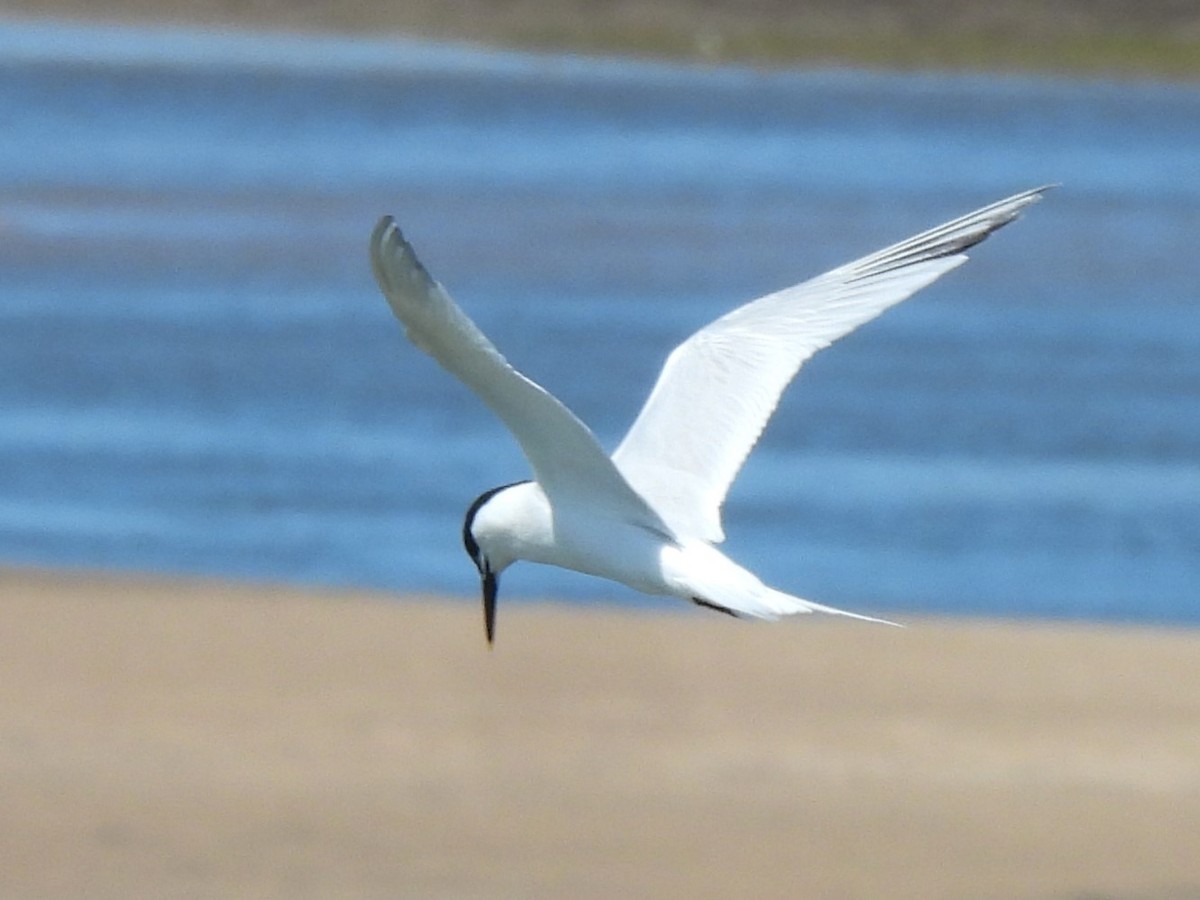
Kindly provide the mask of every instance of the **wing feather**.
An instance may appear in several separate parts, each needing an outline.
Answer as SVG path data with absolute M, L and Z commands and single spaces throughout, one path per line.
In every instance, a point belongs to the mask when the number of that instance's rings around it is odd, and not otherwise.
M 671 353 L 651 394 L 613 457 L 621 473 L 677 534 L 698 536 L 715 543 L 724 539 L 719 512 L 731 484 L 776 407 L 783 391 L 810 356 L 966 261 L 965 251 L 1014 219 L 1049 188 L 1044 187 L 1014 195 L 802 283 L 743 305 L 695 333 Z
M 568 497 L 584 498 L 592 510 L 668 533 L 665 525 L 621 475 L 589 429 L 568 408 L 546 390 L 514 369 L 425 269 L 391 217 L 382 218 L 369 240 L 373 271 L 388 304 L 404 326 L 409 339 L 472 390 L 499 417 L 519 443 L 539 484 L 553 503 Z

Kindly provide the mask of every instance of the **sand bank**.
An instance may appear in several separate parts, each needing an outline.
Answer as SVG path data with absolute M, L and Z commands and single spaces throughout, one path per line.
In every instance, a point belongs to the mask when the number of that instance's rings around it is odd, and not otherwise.
M 8 572 L 0 574 L 0 896 L 20 898 L 237 897 L 617 897 L 1176 898 L 1200 896 L 1200 633 L 1077 625 L 919 621 L 902 630 L 820 619 L 754 626 L 691 610 L 659 614 L 559 605 L 505 604 L 495 651 L 486 650 L 475 603 L 193 582 Z

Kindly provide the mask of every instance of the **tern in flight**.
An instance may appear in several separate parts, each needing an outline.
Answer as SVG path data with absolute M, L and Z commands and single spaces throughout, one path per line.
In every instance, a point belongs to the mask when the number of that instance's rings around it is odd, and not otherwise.
M 480 495 L 466 511 L 462 540 L 481 577 L 486 638 L 493 643 L 499 574 L 518 559 L 552 565 L 612 580 L 647 594 L 673 596 L 726 614 L 773 620 L 790 614 L 818 612 L 882 621 L 801 599 L 770 587 L 716 548 L 724 537 L 719 513 L 732 482 L 767 423 L 785 388 L 808 357 L 965 262 L 965 251 L 1014 219 L 1048 189 L 1040 188 L 1012 196 L 824 274 L 738 307 L 695 333 L 671 352 L 648 399 L 615 453 L 607 454 L 588 427 L 554 396 L 513 368 L 425 269 L 391 217 L 382 218 L 371 235 L 370 252 L 375 278 L 410 340 L 471 389 L 510 430 L 531 466 L 533 478 L 494 488 Z

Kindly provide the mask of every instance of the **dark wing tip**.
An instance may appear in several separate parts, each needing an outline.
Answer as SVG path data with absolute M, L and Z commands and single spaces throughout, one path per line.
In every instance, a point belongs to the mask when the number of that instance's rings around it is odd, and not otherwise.
M 387 238 L 390 237 L 390 232 L 399 230 L 393 215 L 384 215 L 378 221 L 372 231 L 370 242 L 371 248 L 381 247 Z
M 1022 192 L 991 204 L 884 249 L 852 264 L 846 278 L 848 283 L 879 277 L 904 268 L 937 259 L 957 256 L 982 242 L 999 229 L 1019 218 L 1026 207 L 1039 201 L 1044 193 L 1058 186 L 1051 184 Z

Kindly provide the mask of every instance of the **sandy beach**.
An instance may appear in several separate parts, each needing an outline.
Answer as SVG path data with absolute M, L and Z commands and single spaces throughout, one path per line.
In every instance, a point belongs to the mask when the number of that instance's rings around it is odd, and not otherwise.
M 0 896 L 7 898 L 252 897 L 594 897 L 1185 898 L 1200 894 L 1200 633 L 1076 624 L 914 621 L 904 630 L 822 619 L 748 625 L 697 610 L 650 612 L 530 603 L 503 605 L 496 649 L 486 649 L 475 602 L 126 577 L 7 571 L 0 574 Z

